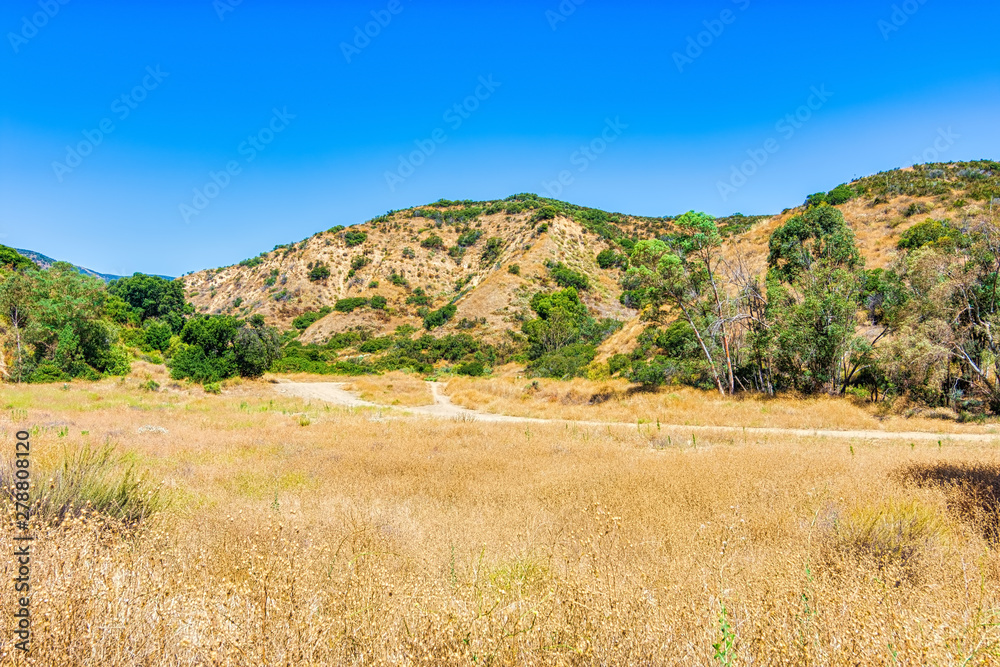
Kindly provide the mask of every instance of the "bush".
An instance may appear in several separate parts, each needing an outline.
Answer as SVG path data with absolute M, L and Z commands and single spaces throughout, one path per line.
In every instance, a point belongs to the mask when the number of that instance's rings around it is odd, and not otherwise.
M 444 247 L 444 243 L 442 238 L 434 233 L 419 242 L 421 246 L 426 249 L 438 249 Z
M 209 383 L 204 385 L 203 390 L 207 393 L 215 395 L 219 395 L 222 393 L 221 388 L 221 384 L 217 383 Z
M 363 255 L 359 255 L 352 258 L 351 265 L 351 269 L 356 271 L 370 264 L 371 260 L 369 256 Z
M 308 280 L 315 282 L 325 280 L 331 276 L 331 272 L 328 266 L 324 263 L 320 262 L 313 266 L 308 275 Z
M 826 200 L 829 204 L 835 206 L 844 204 L 853 199 L 858 195 L 849 185 L 843 184 L 838 186 L 828 193 L 827 192 Z
M 437 310 L 428 313 L 424 318 L 424 325 L 427 330 L 433 329 L 443 325 L 453 318 L 457 311 L 457 307 L 453 304 L 449 304 Z
M 371 298 L 370 303 L 371 308 L 378 310 L 384 310 L 387 304 L 387 300 L 384 296 L 376 295 Z
M 519 264 L 513 264 L 508 267 L 508 272 L 513 275 L 519 276 L 521 273 L 521 268 Z
M 234 340 L 235 364 L 240 377 L 253 378 L 261 377 L 282 355 L 280 337 L 275 329 L 271 328 L 243 327 L 237 333 Z
M 415 253 L 412 248 L 408 247 L 404 247 L 401 252 L 402 257 L 407 259 L 411 259 L 415 258 Z
M 961 236 L 961 232 L 955 229 L 946 221 L 929 219 L 923 222 L 918 223 L 903 233 L 896 247 L 903 250 L 913 250 L 930 244 L 941 245 L 953 244 Z
M 72 379 L 69 375 L 61 370 L 56 364 L 51 361 L 46 360 L 37 366 L 27 377 L 27 382 L 32 383 L 43 384 L 68 381 Z
M 483 364 L 479 362 L 469 362 L 467 363 L 463 363 L 456 367 L 455 372 L 459 375 L 474 377 L 479 377 L 485 375 L 485 368 Z
M 487 242 L 481 254 L 481 259 L 484 264 L 490 264 L 496 261 L 499 257 L 504 247 L 504 243 L 502 239 L 497 237 L 491 237 Z
M 571 269 L 563 263 L 561 262 L 549 266 L 549 272 L 555 282 L 562 288 L 574 288 L 578 290 L 586 290 L 590 288 L 589 279 L 585 274 Z
M 585 375 L 587 366 L 591 363 L 596 355 L 596 346 L 581 343 L 569 345 L 561 348 L 556 351 L 543 355 L 528 365 L 529 374 L 536 377 L 542 377 L 566 379 Z
M 460 235 L 457 241 L 457 245 L 464 248 L 466 247 L 470 247 L 476 244 L 483 235 L 482 230 L 470 230 Z
M 306 329 L 329 313 L 331 309 L 328 306 L 319 311 L 308 311 L 295 318 L 292 322 L 292 326 L 296 329 L 301 331 Z
M 348 230 L 344 235 L 344 241 L 348 247 L 354 247 L 363 244 L 367 239 L 367 234 L 361 230 Z
M 337 312 L 346 313 L 352 312 L 354 310 L 368 305 L 369 301 L 363 297 L 354 297 L 338 300 L 335 305 L 334 308 Z

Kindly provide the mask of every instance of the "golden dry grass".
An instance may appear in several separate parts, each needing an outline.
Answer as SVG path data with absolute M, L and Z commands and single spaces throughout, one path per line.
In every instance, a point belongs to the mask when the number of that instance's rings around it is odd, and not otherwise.
M 422 377 L 401 372 L 391 372 L 377 376 L 368 376 L 346 379 L 344 389 L 358 393 L 363 400 L 383 405 L 412 407 L 430 405 L 434 403 L 433 397 Z
M 841 398 L 821 396 L 807 398 L 738 396 L 722 398 L 718 393 L 680 387 L 644 392 L 623 380 L 594 381 L 583 379 L 565 381 L 509 377 L 475 378 L 456 377 L 448 382 L 446 392 L 455 404 L 492 413 L 535 418 L 610 422 L 707 426 L 763 427 L 797 429 L 903 431 L 921 431 L 933 433 L 1000 433 L 996 423 L 963 424 L 947 418 L 947 411 L 926 410 L 909 417 L 897 415 L 878 415 L 874 406 L 857 404 Z
M 38 532 L 33 568 L 34 665 L 480 665 L 748 665 L 991 664 L 998 659 L 1000 570 L 989 530 L 996 514 L 959 511 L 978 496 L 959 484 L 934 484 L 957 470 L 1000 471 L 1000 451 L 986 446 L 827 441 L 812 439 L 758 442 L 706 434 L 693 443 L 678 429 L 472 423 L 377 416 L 278 397 L 270 384 L 246 382 L 217 397 L 183 389 L 141 393 L 134 381 L 0 389 L 2 439 L 12 453 L 15 429 L 31 424 L 37 460 L 64 449 L 107 440 L 129 451 L 170 492 L 173 506 L 135 534 L 101 530 L 85 520 Z M 723 607 L 733 642 L 731 653 L 716 657 L 723 640 Z M 2 610 L 13 610 L 13 588 L 3 587 Z M 3 662 L 10 664 L 10 643 L 3 643 Z M 0 560 L 10 581 L 11 556 Z M 138 431 L 151 424 L 169 432 Z

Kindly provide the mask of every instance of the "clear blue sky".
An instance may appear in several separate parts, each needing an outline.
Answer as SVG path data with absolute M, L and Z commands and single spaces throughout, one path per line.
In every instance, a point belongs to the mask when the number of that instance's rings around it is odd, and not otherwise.
M 442 199 L 492 199 L 520 192 L 550 193 L 577 204 L 644 215 L 667 215 L 695 208 L 717 214 L 776 212 L 853 177 L 922 161 L 1000 157 L 1000 51 L 996 47 L 998 3 L 930 0 L 817 3 L 747 0 L 678 3 L 593 0 L 506 0 L 502 2 L 237 0 L 4 0 L 0 13 L 0 243 L 34 250 L 105 272 L 171 274 L 225 265 L 338 224 L 353 224 L 387 211 Z M 753 156 L 768 159 L 743 180 L 731 172 Z M 740 184 L 721 195 L 719 182 Z

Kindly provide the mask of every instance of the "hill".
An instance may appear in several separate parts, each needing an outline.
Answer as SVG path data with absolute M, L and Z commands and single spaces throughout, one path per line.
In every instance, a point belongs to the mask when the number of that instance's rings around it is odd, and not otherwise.
M 587 208 L 524 193 L 498 201 L 440 201 L 426 206 L 393 212 L 348 228 L 336 227 L 296 243 L 280 246 L 233 266 L 199 272 L 183 277 L 189 298 L 200 312 L 232 314 L 245 317 L 260 313 L 272 324 L 287 329 L 301 315 L 312 321 L 300 338 L 303 342 L 323 342 L 335 333 L 363 329 L 382 336 L 404 325 L 420 328 L 425 312 L 453 302 L 458 311 L 439 333 L 467 330 L 493 340 L 521 327 L 532 293 L 559 287 L 553 266 L 560 265 L 583 276 L 591 287 L 580 294 L 595 316 L 626 320 L 626 326 L 603 346 L 606 353 L 627 344 L 643 328 L 634 323 L 637 313 L 621 304 L 620 271 L 614 266 L 601 269 L 596 258 L 602 250 L 626 252 L 637 240 L 671 236 L 674 217 L 644 217 Z M 1000 193 L 1000 169 L 995 161 L 919 165 L 862 178 L 820 195 L 841 210 L 855 233 L 860 250 L 870 268 L 885 267 L 894 259 L 899 238 L 913 225 L 926 219 L 964 219 L 991 209 Z M 724 252 L 755 275 L 765 272 L 769 235 L 805 207 L 799 204 L 773 216 L 745 216 L 738 214 L 717 220 L 725 240 Z M 384 308 L 358 307 L 364 300 L 385 298 Z
M 60 261 L 32 250 L 22 249 L 13 249 L 17 252 L 33 261 L 39 268 L 44 269 L 49 268 L 58 261 Z M 71 264 L 79 273 L 98 278 L 106 282 L 108 282 L 124 277 L 119 275 L 101 273 L 87 268 Z M 164 276 L 159 276 L 167 279 L 172 280 L 172 277 Z

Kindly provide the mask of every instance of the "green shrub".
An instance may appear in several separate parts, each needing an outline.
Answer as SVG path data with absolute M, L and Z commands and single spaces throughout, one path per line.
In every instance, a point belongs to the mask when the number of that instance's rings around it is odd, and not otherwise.
M 459 375 L 474 377 L 479 377 L 485 375 L 485 366 L 479 362 L 470 362 L 464 363 L 456 367 L 455 372 Z
M 521 268 L 519 264 L 513 264 L 508 266 L 508 272 L 513 275 L 519 276 L 521 273 Z
M 325 280 L 330 277 L 331 273 L 330 268 L 324 263 L 320 262 L 313 266 L 308 275 L 308 280 L 315 282 Z
M 334 308 L 337 312 L 348 313 L 365 306 L 369 303 L 368 299 L 361 297 L 352 297 L 339 300 L 335 304 Z
M 470 230 L 460 235 L 457 241 L 457 245 L 464 248 L 474 246 L 484 234 L 481 230 Z
M 424 326 L 428 331 L 443 325 L 453 318 L 457 311 L 457 307 L 453 304 L 449 304 L 439 309 L 431 312 L 424 317 Z
M 411 259 L 415 258 L 415 253 L 412 248 L 408 247 L 404 247 L 401 252 L 402 257 L 407 259 Z
M 426 249 L 436 249 L 444 247 L 444 243 L 442 238 L 435 234 L 431 234 L 420 242 L 421 246 Z
M 558 285 L 563 288 L 574 288 L 578 290 L 587 290 L 590 286 L 589 279 L 585 274 L 571 269 L 563 263 L 561 262 L 554 264 L 550 264 L 548 268 L 551 276 Z
M 387 301 L 386 297 L 380 295 L 376 295 L 371 298 L 370 303 L 371 308 L 378 310 L 384 310 L 387 305 Z
M 363 244 L 367 239 L 367 234 L 363 231 L 351 229 L 344 234 L 344 241 L 348 247 L 354 247 Z
M 488 239 L 484 248 L 481 254 L 481 259 L 484 264 L 490 264 L 496 261 L 499 257 L 504 247 L 504 243 L 503 239 L 497 237 L 493 237 Z
M 208 383 L 204 385 L 204 392 L 215 395 L 221 395 L 221 385 L 218 383 Z
M 898 242 L 897 247 L 904 250 L 913 250 L 930 244 L 941 245 L 952 245 L 961 237 L 961 232 L 952 227 L 947 221 L 929 219 L 923 222 L 914 225 L 903 234 Z

